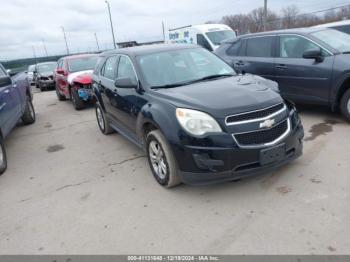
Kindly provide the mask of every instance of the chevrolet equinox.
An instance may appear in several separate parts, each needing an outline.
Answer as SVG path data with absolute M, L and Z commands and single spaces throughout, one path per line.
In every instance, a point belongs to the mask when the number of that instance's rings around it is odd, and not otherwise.
M 300 119 L 294 105 L 280 96 L 277 83 L 254 75 L 239 75 L 226 63 L 205 49 L 191 45 L 154 45 L 114 50 L 101 54 L 93 76 L 93 91 L 96 103 L 96 114 L 98 126 L 103 134 L 109 134 L 116 131 L 145 150 L 152 173 L 159 184 L 166 187 L 172 187 L 182 182 L 187 184 L 200 185 L 237 179 L 247 176 L 272 170 L 297 158 L 302 154 L 302 139 L 304 134 Z

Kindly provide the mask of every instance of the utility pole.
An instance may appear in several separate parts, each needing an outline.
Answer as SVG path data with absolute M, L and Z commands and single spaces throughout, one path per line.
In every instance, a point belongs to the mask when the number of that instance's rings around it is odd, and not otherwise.
M 100 51 L 99 43 L 98 40 L 97 35 L 95 32 L 94 34 L 97 46 L 97 50 Z
M 48 56 L 48 54 L 45 42 L 42 38 L 42 41 L 44 49 L 46 56 L 47 58 Z
M 69 51 L 66 35 L 65 30 L 63 26 L 61 26 L 61 27 L 63 34 L 66 46 L 67 53 L 69 56 Z
M 267 29 L 267 0 L 264 0 L 264 10 L 263 25 L 263 30 L 266 31 Z
M 106 2 L 108 9 L 110 22 L 112 35 L 113 39 L 113 44 L 115 50 L 117 48 L 115 40 L 114 31 L 112 19 L 110 8 L 110 4 L 109 3 L 107 0 L 104 1 Z
M 165 41 L 165 28 L 164 21 L 162 21 L 162 26 L 163 38 L 164 43 Z
M 37 58 L 35 48 L 36 47 L 32 46 L 33 54 L 35 60 L 35 64 L 37 64 Z

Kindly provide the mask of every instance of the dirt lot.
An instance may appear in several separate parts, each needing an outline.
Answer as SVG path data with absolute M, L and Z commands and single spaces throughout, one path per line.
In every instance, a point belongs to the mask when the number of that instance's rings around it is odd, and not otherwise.
M 171 190 L 162 189 L 154 180 L 142 151 L 119 135 L 103 136 L 98 129 L 92 108 L 77 113 L 69 102 L 58 102 L 54 92 L 35 93 L 35 105 L 37 112 L 37 122 L 31 126 L 18 126 L 6 141 L 9 169 L 0 179 L 0 254 L 160 254 L 189 254 L 346 254 L 350 254 L 350 138 L 350 124 L 344 123 L 339 116 L 322 109 L 302 109 L 302 117 L 306 132 L 304 156 L 295 162 L 272 173 L 238 182 L 202 187 L 181 186 Z

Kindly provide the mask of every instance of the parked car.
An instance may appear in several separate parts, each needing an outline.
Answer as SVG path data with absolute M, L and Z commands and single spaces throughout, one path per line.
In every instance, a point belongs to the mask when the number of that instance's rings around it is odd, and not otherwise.
M 209 51 L 213 51 L 218 48 L 222 41 L 236 37 L 236 33 L 228 26 L 223 24 L 203 24 L 201 25 L 193 25 L 172 29 L 169 30 L 169 34 L 167 36 L 166 43 L 176 43 L 185 44 L 183 43 L 192 44 L 197 44 L 209 50 Z
M 29 85 L 33 85 L 35 84 L 34 77 L 35 65 L 30 65 L 27 70 L 27 76 L 29 84 Z
M 255 74 L 278 82 L 282 96 L 295 102 L 300 103 L 326 105 L 335 110 L 339 108 L 346 119 L 350 121 L 350 35 L 331 29 L 309 28 L 305 29 L 296 29 L 261 33 L 245 35 L 231 41 L 225 41 L 215 53 L 232 66 L 238 72 Z
M 328 28 L 337 30 L 347 34 L 350 34 L 350 20 L 343 20 L 341 21 L 330 23 L 323 24 L 315 26 L 313 27 L 317 28 Z
M 35 75 L 36 75 L 35 79 L 36 87 L 40 89 L 41 91 L 45 91 L 50 88 L 54 89 L 55 85 L 53 77 L 54 71 L 55 70 L 57 66 L 57 62 L 47 62 L 43 63 L 38 63 L 35 67 Z
M 107 134 L 117 131 L 146 151 L 150 167 L 157 182 L 166 187 L 171 187 L 183 182 L 189 184 L 205 184 L 236 179 L 274 169 L 300 156 L 302 152 L 303 127 L 294 106 L 280 96 L 275 82 L 251 75 L 237 75 L 230 66 L 210 52 L 196 45 L 157 45 L 120 49 L 103 53 L 93 75 L 93 89 L 96 102 L 97 123 L 102 133 Z
M 24 124 L 31 124 L 35 122 L 35 111 L 32 102 L 33 98 L 26 74 L 25 73 L 19 74 L 11 78 L 0 63 L 0 148 L 1 146 L 0 155 L 0 175 L 4 173 L 7 167 L 7 161 L 6 152 L 4 144 L 4 140 L 10 132 L 16 125 L 20 119 L 21 119 Z
M 65 57 L 59 60 L 54 75 L 56 93 L 59 101 L 62 101 L 67 99 L 71 99 L 73 105 L 76 110 L 84 109 L 85 103 L 91 100 L 92 96 L 92 90 L 91 86 L 92 78 L 91 78 L 93 70 L 97 62 L 98 56 L 94 54 L 86 54 L 84 55 L 77 55 Z

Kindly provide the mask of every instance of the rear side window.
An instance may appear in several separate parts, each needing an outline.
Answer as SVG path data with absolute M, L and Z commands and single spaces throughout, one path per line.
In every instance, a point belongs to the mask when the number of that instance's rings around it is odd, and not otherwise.
M 117 61 L 118 57 L 116 56 L 112 56 L 114 57 L 109 57 L 106 61 L 104 65 L 101 73 L 105 78 L 113 80 L 116 78 L 116 69 Z
M 226 55 L 233 56 L 239 56 L 241 55 L 242 45 L 243 41 L 239 40 L 240 41 L 235 42 L 228 48 L 226 52 L 228 54 Z
M 249 38 L 247 41 L 247 56 L 250 57 L 272 57 L 272 48 L 274 40 L 274 36 L 265 36 L 267 37 L 263 37 Z

